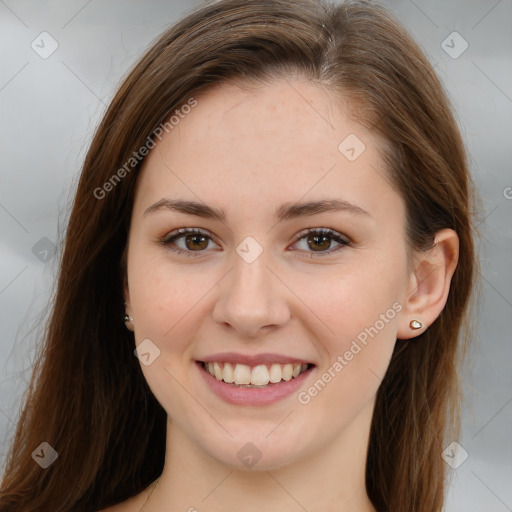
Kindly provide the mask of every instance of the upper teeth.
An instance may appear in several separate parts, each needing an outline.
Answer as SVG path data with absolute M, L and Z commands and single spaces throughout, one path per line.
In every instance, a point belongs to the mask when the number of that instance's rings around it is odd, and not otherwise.
M 270 382 L 277 383 L 283 380 L 288 381 L 298 376 L 308 368 L 308 364 L 294 364 L 290 363 L 286 364 L 259 365 L 252 367 L 242 364 L 237 364 L 233 365 L 229 363 L 207 362 L 206 365 L 208 372 L 218 380 L 222 380 L 227 383 L 233 383 L 239 385 L 254 385 L 261 386 L 266 385 Z

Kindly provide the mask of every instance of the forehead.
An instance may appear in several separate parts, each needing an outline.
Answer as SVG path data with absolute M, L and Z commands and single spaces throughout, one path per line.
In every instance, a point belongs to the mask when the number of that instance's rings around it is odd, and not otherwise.
M 295 161 L 308 151 L 315 151 L 314 157 L 321 163 L 323 159 L 321 154 L 316 154 L 318 149 L 326 150 L 328 154 L 337 151 L 337 140 L 346 129 L 354 127 L 345 118 L 342 98 L 335 102 L 332 93 L 325 88 L 303 81 L 283 79 L 257 86 L 249 86 L 232 82 L 220 84 L 202 94 L 198 99 L 198 105 L 186 118 L 186 123 L 180 123 L 177 127 L 178 136 L 169 137 L 169 149 L 187 152 L 193 149 L 214 154 L 223 161 L 229 160 L 235 164 L 250 159 L 253 164 L 258 160 L 262 165 L 285 160 Z
M 327 88 L 302 80 L 282 79 L 254 88 L 241 87 L 236 83 L 224 83 L 209 89 L 195 97 L 196 106 L 176 116 L 174 128 L 163 136 L 145 160 L 139 180 L 137 197 L 157 201 L 167 193 L 172 196 L 214 203 L 229 212 L 230 207 L 243 206 L 249 215 L 250 208 L 271 209 L 270 203 L 311 199 L 342 193 L 344 199 L 356 198 L 363 208 L 371 209 L 372 202 L 383 211 L 387 200 L 396 202 L 397 194 L 390 186 L 381 156 L 382 140 L 354 121 L 348 114 L 348 105 L 343 97 L 336 97 Z M 251 198 L 250 204 L 245 200 Z

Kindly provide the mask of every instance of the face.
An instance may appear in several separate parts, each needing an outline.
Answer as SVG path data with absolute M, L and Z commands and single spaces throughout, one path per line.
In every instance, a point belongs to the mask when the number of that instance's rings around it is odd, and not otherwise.
M 273 468 L 296 462 L 342 441 L 362 422 L 368 424 L 378 386 L 387 368 L 397 336 L 401 308 L 409 284 L 404 202 L 389 183 L 379 150 L 383 142 L 352 120 L 341 99 L 317 85 L 297 80 L 273 82 L 250 91 L 233 83 L 222 84 L 197 97 L 197 103 L 151 151 L 138 178 L 128 245 L 127 309 L 134 319 L 136 345 L 143 347 L 142 370 L 153 393 L 167 412 L 174 429 L 182 431 L 201 454 L 233 467 L 244 467 L 244 451 L 259 451 L 258 468 Z M 199 203 L 200 208 L 178 206 L 177 201 Z

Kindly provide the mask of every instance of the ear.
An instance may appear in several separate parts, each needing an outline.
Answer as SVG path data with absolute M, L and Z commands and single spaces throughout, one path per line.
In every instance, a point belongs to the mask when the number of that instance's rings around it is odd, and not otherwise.
M 414 268 L 411 273 L 409 289 L 405 299 L 397 334 L 398 339 L 410 339 L 422 334 L 437 318 L 445 306 L 449 292 L 451 280 L 458 262 L 459 248 L 459 237 L 453 229 L 444 229 L 436 233 L 435 242 L 432 248 L 416 252 L 414 256 Z M 418 320 L 423 325 L 418 329 L 413 329 L 410 325 L 411 320 Z

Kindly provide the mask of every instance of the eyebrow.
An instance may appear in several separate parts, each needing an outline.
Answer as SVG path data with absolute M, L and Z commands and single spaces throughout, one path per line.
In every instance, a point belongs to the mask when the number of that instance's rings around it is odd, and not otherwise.
M 339 199 L 325 199 L 321 200 L 301 203 L 285 203 L 278 207 L 274 214 L 274 218 L 280 221 L 327 212 L 335 212 L 344 211 L 353 214 L 372 217 L 367 211 L 360 207 L 347 201 Z M 224 210 L 211 207 L 203 203 L 199 203 L 194 201 L 164 198 L 155 203 L 144 211 L 143 217 L 154 212 L 164 210 L 175 211 L 204 218 L 209 218 L 225 222 L 226 215 Z

